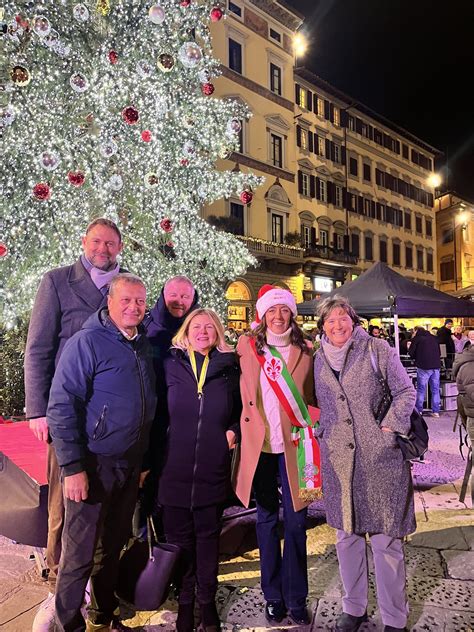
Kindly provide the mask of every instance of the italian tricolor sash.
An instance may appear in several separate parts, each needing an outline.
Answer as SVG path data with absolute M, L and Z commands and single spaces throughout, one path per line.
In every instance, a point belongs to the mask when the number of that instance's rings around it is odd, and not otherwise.
M 250 343 L 256 356 L 269 383 L 284 410 L 292 423 L 291 438 L 297 449 L 297 461 L 299 485 L 299 497 L 305 500 L 312 500 L 321 497 L 321 474 L 319 446 L 313 432 L 313 428 L 320 424 L 311 420 L 307 407 L 290 373 L 282 356 L 275 347 L 268 345 L 263 346 L 263 355 L 258 354 L 255 343 L 255 339 L 251 338 Z

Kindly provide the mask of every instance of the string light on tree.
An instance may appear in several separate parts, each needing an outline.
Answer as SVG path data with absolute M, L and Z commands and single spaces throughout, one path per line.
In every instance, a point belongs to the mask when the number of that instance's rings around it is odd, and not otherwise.
M 214 167 L 218 158 L 239 149 L 240 122 L 250 117 L 247 109 L 235 100 L 220 100 L 210 96 L 221 71 L 211 49 L 209 22 L 225 18 L 225 11 L 213 0 L 162 0 L 157 1 L 91 0 L 83 2 L 30 3 L 6 1 L 3 6 L 7 32 L 3 40 L 7 71 L 0 74 L 0 136 L 2 140 L 2 168 L 0 172 L 0 241 L 3 251 L 0 260 L 0 320 L 10 324 L 30 307 L 43 272 L 54 267 L 69 264 L 80 253 L 80 238 L 89 220 L 100 215 L 116 220 L 124 235 L 123 265 L 144 278 L 152 296 L 156 296 L 164 281 L 173 274 L 186 274 L 194 281 L 203 302 L 225 313 L 224 285 L 255 263 L 244 245 L 231 235 L 217 231 L 200 217 L 202 204 L 237 195 L 248 205 L 261 178 L 239 171 L 220 172 Z

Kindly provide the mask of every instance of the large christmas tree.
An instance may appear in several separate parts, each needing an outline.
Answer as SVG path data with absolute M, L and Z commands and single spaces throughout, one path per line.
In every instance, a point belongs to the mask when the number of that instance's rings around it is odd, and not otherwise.
M 219 232 L 200 218 L 201 205 L 236 194 L 247 204 L 260 180 L 249 173 L 216 171 L 215 162 L 238 148 L 240 125 L 249 114 L 238 102 L 211 98 L 219 63 L 213 58 L 208 23 L 225 17 L 221 8 L 210 0 L 162 0 L 158 3 L 135 0 L 94 0 L 80 3 L 63 0 L 41 2 L 7 2 L 0 11 L 0 41 L 5 55 L 0 60 L 0 128 L 1 158 L 0 181 L 1 224 L 0 228 L 1 322 L 11 324 L 30 307 L 41 276 L 47 269 L 71 263 L 80 251 L 80 238 L 90 218 L 104 215 L 116 221 L 124 234 L 125 247 L 122 264 L 145 279 L 153 297 L 169 275 L 187 274 L 197 286 L 204 304 L 213 306 L 223 313 L 225 304 L 223 289 L 225 281 L 242 274 L 254 261 L 240 241 L 225 233 Z

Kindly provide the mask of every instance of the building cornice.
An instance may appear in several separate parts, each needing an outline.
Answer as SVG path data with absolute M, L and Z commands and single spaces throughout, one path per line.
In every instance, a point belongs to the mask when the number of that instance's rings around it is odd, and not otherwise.
M 274 1 L 276 0 L 248 0 L 249 4 L 253 5 L 292 31 L 296 31 L 302 24 L 306 16 L 304 16 L 288 5 L 282 0 Z
M 256 169 L 263 172 L 278 178 L 294 183 L 295 177 L 293 173 L 287 171 L 273 166 L 261 161 L 257 160 L 246 155 L 234 152 L 228 159 L 234 161 L 240 165 L 246 166 L 252 169 Z

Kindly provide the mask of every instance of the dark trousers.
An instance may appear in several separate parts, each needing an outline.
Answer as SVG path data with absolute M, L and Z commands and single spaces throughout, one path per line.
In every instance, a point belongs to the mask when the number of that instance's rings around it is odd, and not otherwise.
M 140 468 L 119 464 L 110 458 L 97 456 L 87 470 L 89 481 L 88 500 L 80 502 L 65 500 L 65 520 L 62 538 L 62 551 L 56 587 L 56 619 L 60 630 L 66 632 L 84 632 L 85 622 L 81 612 L 86 586 L 90 576 L 91 600 L 88 609 L 88 618 L 93 623 L 109 625 L 118 603 L 114 593 L 116 587 L 120 552 L 131 534 L 132 518 L 137 497 Z
M 56 581 L 61 553 L 61 540 L 64 521 L 64 505 L 61 481 L 60 480 L 60 469 L 57 460 L 56 454 L 52 444 L 48 444 L 47 453 L 48 506 L 48 532 L 46 554 L 46 563 L 49 570 L 48 579 L 50 592 L 55 592 Z
M 221 506 L 212 505 L 207 507 L 192 509 L 167 506 L 163 506 L 163 522 L 167 542 L 178 545 L 181 549 L 181 562 L 179 574 L 179 604 L 189 604 L 194 602 L 196 586 L 198 602 L 203 605 L 214 603 L 217 587 L 219 540 L 221 529 L 221 519 L 223 510 Z
M 260 553 L 262 591 L 267 602 L 283 602 L 290 609 L 305 607 L 308 590 L 306 543 L 306 522 L 307 510 L 294 511 L 286 470 L 285 458 L 284 454 L 275 454 L 261 453 L 254 479 L 253 485 L 257 509 L 257 522 L 256 529 Z M 284 526 L 284 544 L 282 557 L 278 530 L 279 512 L 278 479 L 281 483 Z

